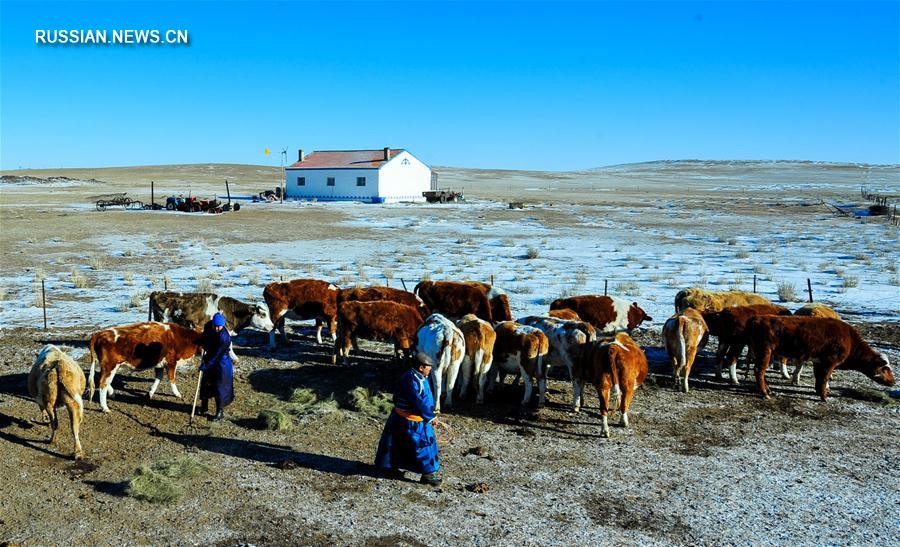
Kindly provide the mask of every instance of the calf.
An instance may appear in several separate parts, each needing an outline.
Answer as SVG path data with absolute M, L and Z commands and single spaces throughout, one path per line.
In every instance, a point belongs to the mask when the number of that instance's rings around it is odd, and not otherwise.
M 460 366 L 466 353 L 466 346 L 464 334 L 449 320 L 442 315 L 436 313 L 429 316 L 417 332 L 417 346 L 416 357 L 422 362 L 432 366 L 431 378 L 435 404 L 435 412 L 441 412 L 441 395 L 446 384 L 446 407 L 452 406 L 452 394 Z
M 551 303 L 550 310 L 571 309 L 583 320 L 594 326 L 598 334 L 612 334 L 624 331 L 630 332 L 644 321 L 653 321 L 650 316 L 634 302 L 615 297 L 591 295 L 583 295 L 557 299 Z
M 458 282 L 440 281 L 422 281 L 415 286 L 414 291 L 424 302 L 433 313 L 440 313 L 446 317 L 459 318 L 471 313 L 488 322 L 493 322 L 490 302 L 481 288 Z
M 596 341 L 586 345 L 574 368 L 572 411 L 577 413 L 580 409 L 583 388 L 585 383 L 593 385 L 598 393 L 602 418 L 602 436 L 609 438 L 608 413 L 611 408 L 618 406 L 621 413 L 621 425 L 626 428 L 629 422 L 627 413 L 635 390 L 642 384 L 648 373 L 648 363 L 644 353 L 631 337 L 624 333 L 618 333 L 612 342 Z M 612 403 L 611 397 L 619 400 Z
M 269 309 L 265 303 L 248 304 L 233 298 L 209 293 L 187 293 L 156 291 L 151 293 L 149 300 L 149 320 L 174 323 L 195 330 L 201 330 L 217 311 L 225 317 L 227 330 L 233 336 L 245 328 L 251 327 L 264 332 L 270 332 L 275 328 L 269 316 Z
M 74 459 L 82 459 L 83 452 L 79 434 L 83 416 L 84 407 L 82 397 L 86 384 L 84 372 L 71 357 L 54 345 L 46 345 L 39 353 L 28 376 L 28 387 L 30 396 L 34 398 L 41 410 L 47 413 L 51 430 L 49 444 L 53 444 L 58 426 L 58 415 L 56 409 L 66 407 L 69 414 L 74 440 Z
M 574 311 L 570 309 L 566 308 L 550 310 L 547 315 L 551 317 L 554 317 L 559 319 L 577 321 L 581 321 L 580 316 Z
M 411 292 L 395 288 L 383 286 L 373 286 L 369 287 L 357 287 L 349 289 L 341 289 L 338 293 L 337 298 L 338 306 L 341 302 L 352 301 L 361 301 L 365 302 L 374 301 L 390 301 L 414 307 L 418 309 L 422 317 L 426 317 L 431 314 L 427 307 L 422 300 L 418 296 Z
M 538 329 L 530 326 L 523 325 L 510 321 L 498 323 L 495 327 L 496 337 L 493 354 L 493 367 L 490 375 L 492 383 L 496 372 L 500 374 L 500 380 L 502 384 L 505 374 L 519 374 L 524 377 L 525 387 L 524 395 L 521 404 L 525 405 L 531 400 L 533 379 L 537 379 L 539 390 L 539 405 L 545 404 L 546 378 L 543 363 L 546 356 L 549 352 L 549 342 L 546 335 Z
M 302 320 L 315 319 L 317 330 L 316 334 L 318 343 L 322 343 L 321 331 L 326 321 L 334 341 L 336 337 L 337 298 L 339 290 L 337 286 L 328 282 L 314 279 L 297 279 L 286 282 L 276 282 L 268 284 L 264 290 L 264 298 L 268 306 L 270 317 L 279 331 L 285 344 L 287 340 L 285 332 L 285 319 Z M 275 348 L 275 329 L 271 329 L 270 334 L 270 347 Z
M 504 291 L 487 283 L 475 281 L 465 281 L 464 284 L 475 287 L 482 291 L 485 295 L 489 302 L 493 321 L 511 321 L 512 317 L 510 309 L 508 296 Z
M 516 320 L 519 323 L 537 328 L 547 336 L 550 350 L 546 361 L 545 373 L 549 375 L 550 365 L 556 364 L 565 365 L 570 379 L 572 378 L 572 369 L 574 361 L 584 344 L 596 340 L 596 332 L 591 324 L 581 321 L 570 321 L 547 316 L 529 316 Z
M 746 335 L 755 356 L 755 372 L 758 391 L 766 397 L 771 393 L 764 376 L 774 353 L 800 362 L 813 361 L 816 391 L 824 402 L 829 394 L 829 383 L 834 370 L 839 368 L 861 372 L 879 384 L 893 386 L 895 381 L 890 365 L 886 356 L 874 350 L 863 340 L 855 329 L 842 321 L 830 318 L 767 316 L 758 316 L 750 320 L 746 328 Z
M 350 301 L 341 303 L 338 309 L 336 336 L 332 363 L 336 364 L 338 356 L 342 357 L 344 364 L 349 364 L 349 355 L 351 346 L 355 346 L 357 336 L 369 339 L 391 341 L 394 345 L 394 359 L 398 360 L 398 352 L 402 351 L 405 358 L 409 359 L 411 350 L 416 346 L 416 331 L 423 320 L 417 308 L 389 301 L 379 301 L 367 302 Z
M 749 320 L 757 316 L 776 315 L 791 316 L 790 310 L 781 306 L 769 304 L 759 304 L 755 305 L 729 307 L 719 312 L 709 312 L 702 314 L 709 326 L 710 330 L 715 332 L 718 338 L 718 346 L 716 356 L 717 378 L 721 378 L 722 366 L 726 361 L 729 365 L 729 376 L 732 383 L 738 384 L 737 373 L 737 361 L 747 343 L 744 331 Z M 786 360 L 782 361 L 782 375 L 788 379 Z
M 699 348 L 706 337 L 708 332 L 708 328 L 700 312 L 692 308 L 688 308 L 683 313 L 677 314 L 668 319 L 664 325 L 662 333 L 664 338 L 667 352 L 672 361 L 676 390 L 689 392 L 688 380 Z
M 113 394 L 112 381 L 119 367 L 123 364 L 137 370 L 155 368 L 156 378 L 149 391 L 149 397 L 152 398 L 162 379 L 164 366 L 167 371 L 172 393 L 177 397 L 182 397 L 175 383 L 176 367 L 197 354 L 201 349 L 202 335 L 196 331 L 171 323 L 146 322 L 125 326 L 107 328 L 96 333 L 90 339 L 89 348 L 92 361 L 89 378 L 89 401 L 94 397 L 94 369 L 99 365 L 101 373 L 99 384 L 100 404 L 104 412 L 110 411 L 107 405 L 107 396 Z
M 465 341 L 465 355 L 461 364 L 462 372 L 462 377 L 460 393 L 461 398 L 465 396 L 470 379 L 474 376 L 477 382 L 477 395 L 476 402 L 480 404 L 484 402 L 484 391 L 493 360 L 493 350 L 496 338 L 496 334 L 491 324 L 478 318 L 473 314 L 468 314 L 455 323 L 463 334 Z

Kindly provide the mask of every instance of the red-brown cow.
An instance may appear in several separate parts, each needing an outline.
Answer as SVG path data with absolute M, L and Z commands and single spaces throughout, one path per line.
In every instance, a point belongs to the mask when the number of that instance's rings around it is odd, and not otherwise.
M 577 413 L 580 409 L 584 384 L 593 385 L 599 394 L 602 419 L 602 437 L 609 437 L 608 414 L 611 408 L 618 406 L 621 413 L 621 425 L 626 428 L 629 422 L 627 413 L 635 390 L 643 383 L 648 373 L 648 363 L 644 353 L 631 337 L 624 333 L 618 333 L 612 342 L 596 341 L 586 344 L 573 369 L 573 397 L 572 410 Z M 618 404 L 611 399 L 619 398 Z
M 625 331 L 630 332 L 644 321 L 653 321 L 651 317 L 635 303 L 617 297 L 590 295 L 583 295 L 557 299 L 551 303 L 550 310 L 571 309 L 583 320 L 593 325 L 598 335 L 615 333 Z
M 757 316 L 792 316 L 791 311 L 784 307 L 772 304 L 757 304 L 753 305 L 728 307 L 718 312 L 706 312 L 702 314 L 709 328 L 709 333 L 718 337 L 718 345 L 716 356 L 717 378 L 721 378 L 722 365 L 727 362 L 729 367 L 729 376 L 732 383 L 738 384 L 736 364 L 746 345 L 745 332 L 746 326 L 750 319 Z M 788 378 L 786 370 L 786 362 L 783 362 L 783 377 Z
M 895 380 L 890 365 L 886 356 L 874 350 L 865 342 L 854 328 L 842 321 L 830 318 L 771 316 L 758 316 L 750 320 L 745 331 L 755 357 L 757 390 L 768 398 L 770 390 L 765 379 L 765 374 L 774 353 L 799 362 L 814 361 L 816 391 L 823 401 L 827 400 L 831 376 L 836 368 L 859 371 L 881 385 L 894 386 Z
M 360 302 L 356 301 L 342 302 L 338 309 L 337 331 L 332 362 L 336 364 L 338 355 L 342 356 L 344 364 L 349 364 L 349 355 L 351 346 L 356 347 L 356 337 L 378 340 L 392 341 L 394 345 L 394 356 L 397 360 L 398 351 L 402 350 L 406 359 L 410 357 L 411 349 L 417 345 L 417 330 L 424 320 L 417 308 L 389 301 Z
M 326 281 L 310 279 L 298 279 L 287 282 L 276 282 L 268 284 L 264 290 L 264 298 L 269 308 L 269 316 L 276 327 L 270 333 L 270 347 L 275 348 L 275 329 L 279 331 L 285 344 L 287 340 L 285 332 L 285 319 L 302 320 L 315 319 L 317 330 L 316 334 L 318 343 L 322 343 L 321 331 L 326 321 L 334 341 L 336 334 L 337 300 L 339 288 L 335 285 Z
M 502 290 L 487 283 L 476 281 L 465 281 L 463 283 L 477 288 L 483 292 L 487 298 L 490 304 L 492 317 L 494 322 L 507 321 L 511 321 L 512 317 L 507 294 Z
M 490 303 L 485 293 L 479 288 L 465 283 L 445 281 L 422 281 L 414 287 L 414 292 L 423 300 L 432 313 L 439 313 L 449 318 L 458 319 L 470 313 L 489 322 L 494 322 Z
M 383 286 L 371 286 L 369 287 L 356 287 L 348 289 L 341 289 L 338 293 L 337 301 L 339 306 L 341 302 L 352 301 L 359 301 L 363 302 L 378 301 L 390 301 L 414 307 L 418 309 L 423 318 L 430 316 L 430 311 L 421 298 L 409 291 Z
M 582 321 L 580 317 L 576 312 L 572 310 L 567 308 L 559 309 L 550 310 L 547 314 L 548 316 L 564 320 L 575 321 Z
M 110 411 L 107 405 L 107 396 L 113 394 L 112 381 L 120 365 L 126 365 L 137 370 L 155 368 L 156 378 L 149 391 L 149 397 L 152 398 L 162 379 L 164 366 L 167 371 L 172 393 L 177 397 L 181 397 L 175 382 L 176 367 L 183 362 L 194 357 L 201 349 L 201 333 L 172 323 L 145 322 L 124 326 L 107 328 L 96 333 L 90 338 L 89 349 L 92 360 L 89 377 L 89 401 L 93 396 L 95 367 L 99 366 L 101 373 L 99 384 L 100 404 L 104 412 Z

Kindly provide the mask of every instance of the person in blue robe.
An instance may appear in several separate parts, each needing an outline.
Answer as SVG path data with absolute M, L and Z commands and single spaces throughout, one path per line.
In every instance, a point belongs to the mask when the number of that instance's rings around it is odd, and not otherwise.
M 424 361 L 428 358 L 421 354 L 425 358 L 419 360 L 399 378 L 394 394 L 394 408 L 388 418 L 381 436 L 374 465 L 390 476 L 399 478 L 404 470 L 422 474 L 420 482 L 434 486 L 440 485 L 442 480 L 439 471 L 440 467 L 437 442 L 433 427 L 438 422 L 434 412 L 434 400 L 428 378 L 431 372 L 431 364 Z
M 210 398 L 214 399 L 216 406 L 216 413 L 212 420 L 219 421 L 224 418 L 224 408 L 232 402 L 234 398 L 233 379 L 234 375 L 231 357 L 231 338 L 225 326 L 225 317 L 220 313 L 216 313 L 211 320 L 204 326 L 203 343 L 204 353 L 200 369 L 203 373 L 200 389 L 201 407 L 201 413 L 205 414 L 208 410 L 208 402 Z

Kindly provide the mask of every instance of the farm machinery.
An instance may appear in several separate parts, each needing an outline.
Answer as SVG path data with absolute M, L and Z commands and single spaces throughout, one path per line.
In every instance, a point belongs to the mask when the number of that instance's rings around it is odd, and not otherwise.
M 113 194 L 108 194 L 97 196 L 95 198 L 97 211 L 104 211 L 110 207 L 120 206 L 124 209 L 141 209 L 150 208 L 150 206 L 144 204 L 140 201 L 129 198 L 126 193 L 117 193 Z
M 210 200 L 205 200 L 192 196 L 184 197 L 180 195 L 178 196 L 170 196 L 166 198 L 166 202 L 165 209 L 171 211 L 192 212 L 220 213 L 232 210 L 237 211 L 240 209 L 240 204 L 224 204 L 218 200 L 214 199 Z

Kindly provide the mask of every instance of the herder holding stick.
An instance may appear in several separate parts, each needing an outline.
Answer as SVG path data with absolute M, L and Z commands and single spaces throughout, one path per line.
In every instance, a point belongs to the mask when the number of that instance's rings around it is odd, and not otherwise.
M 221 421 L 224 417 L 224 407 L 230 404 L 234 398 L 233 379 L 234 375 L 231 354 L 231 339 L 226 327 L 225 317 L 220 313 L 216 313 L 211 320 L 204 326 L 203 344 L 204 354 L 200 369 L 203 374 L 200 387 L 201 409 L 201 414 L 208 413 L 208 399 L 213 398 L 216 404 L 216 413 L 211 421 Z

